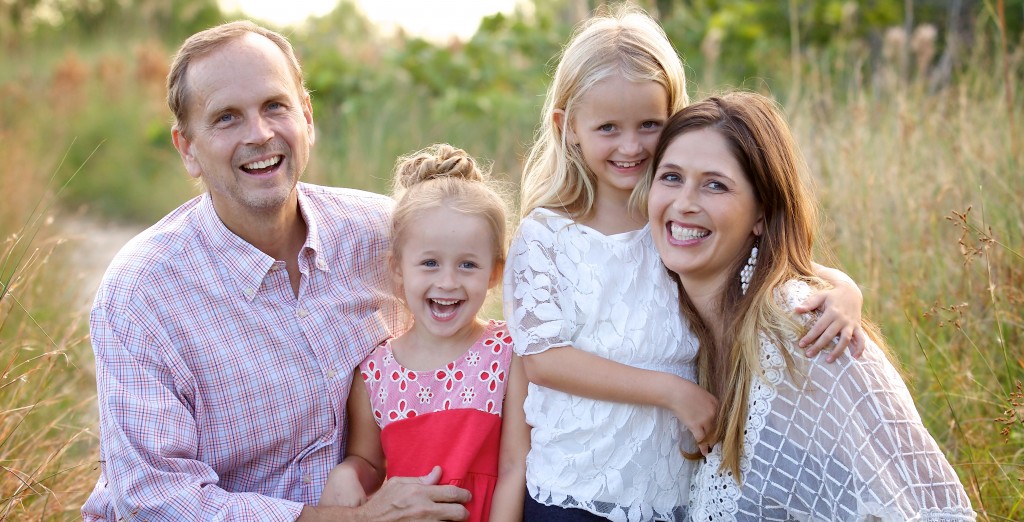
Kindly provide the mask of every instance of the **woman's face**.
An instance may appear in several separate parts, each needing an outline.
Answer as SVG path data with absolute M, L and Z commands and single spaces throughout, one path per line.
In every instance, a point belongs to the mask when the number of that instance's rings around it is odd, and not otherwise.
M 738 284 L 737 261 L 748 258 L 755 236 L 762 234 L 763 215 L 752 185 L 728 146 L 724 137 L 716 130 L 705 128 L 684 133 L 674 138 L 666 150 L 655 171 L 648 202 L 649 217 L 655 244 L 665 265 L 679 276 L 688 291 L 704 288 L 719 291 L 726 284 Z

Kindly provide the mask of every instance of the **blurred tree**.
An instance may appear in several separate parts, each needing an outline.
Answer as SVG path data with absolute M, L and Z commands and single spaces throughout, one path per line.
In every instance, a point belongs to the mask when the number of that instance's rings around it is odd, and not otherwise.
M 73 43 L 77 45 L 94 40 L 115 37 L 123 41 L 155 37 L 174 47 L 187 36 L 201 29 L 223 21 L 223 16 L 216 0 L 177 0 L 170 2 L 162 0 L 0 0 L 0 40 L 6 48 L 22 45 Z

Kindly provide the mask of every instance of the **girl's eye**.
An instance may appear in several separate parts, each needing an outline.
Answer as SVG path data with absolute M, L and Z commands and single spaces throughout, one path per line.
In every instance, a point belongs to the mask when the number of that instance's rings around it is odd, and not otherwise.
M 646 121 L 642 123 L 642 128 L 645 129 L 656 129 L 660 127 L 660 123 L 656 121 Z
M 437 260 L 429 259 L 421 262 L 421 265 L 429 268 L 433 268 L 438 266 Z
M 467 261 L 460 264 L 461 268 L 466 269 L 473 269 L 478 268 L 478 266 L 475 262 Z
M 610 124 L 604 124 L 598 127 L 598 130 L 602 132 L 611 132 L 615 129 L 615 125 L 608 123 Z

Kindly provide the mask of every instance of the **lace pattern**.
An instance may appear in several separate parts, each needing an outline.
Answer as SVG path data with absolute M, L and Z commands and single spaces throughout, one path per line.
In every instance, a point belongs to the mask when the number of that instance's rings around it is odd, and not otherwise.
M 743 482 L 739 486 L 729 471 L 721 471 L 721 447 L 716 446 L 698 471 L 691 486 L 690 509 L 693 520 L 912 520 L 963 521 L 976 519 L 968 498 L 951 466 L 923 425 L 905 384 L 877 346 L 871 344 L 859 361 L 846 354 L 834 364 L 825 363 L 823 357 L 808 360 L 797 348 L 796 339 L 781 348 L 762 335 L 761 348 L 765 378 L 755 377 L 748 402 L 749 411 L 740 466 Z M 806 283 L 791 281 L 780 290 L 779 296 L 791 310 L 811 293 Z M 793 378 L 786 368 L 781 349 L 788 349 L 796 367 Z
M 505 314 L 517 353 L 529 355 L 568 345 L 632 366 L 672 373 L 694 381 L 697 342 L 679 313 L 677 289 L 661 263 L 647 228 L 609 237 L 548 210 L 538 208 L 523 220 L 511 246 L 504 279 Z M 688 485 L 694 464 L 681 456 L 680 449 L 695 450 L 694 441 L 668 410 L 591 400 L 531 384 L 525 406 L 527 420 L 532 426 L 532 446 L 527 461 L 527 486 L 532 497 L 543 504 L 579 508 L 618 521 L 684 520 Z

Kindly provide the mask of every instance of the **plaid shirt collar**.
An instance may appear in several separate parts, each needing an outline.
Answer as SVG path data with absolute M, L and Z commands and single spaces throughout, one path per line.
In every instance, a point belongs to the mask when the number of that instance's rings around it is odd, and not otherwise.
M 215 255 L 224 260 L 228 271 L 238 286 L 238 292 L 251 302 L 276 260 L 260 250 L 228 229 L 217 214 L 208 191 L 202 197 L 196 209 L 200 230 L 206 237 Z M 322 218 L 317 207 L 309 202 L 303 183 L 299 183 L 296 187 L 299 211 L 307 227 L 306 240 L 300 253 L 300 257 L 306 257 L 309 266 L 324 272 L 330 272 L 329 257 L 324 250 L 319 231 L 319 223 Z

